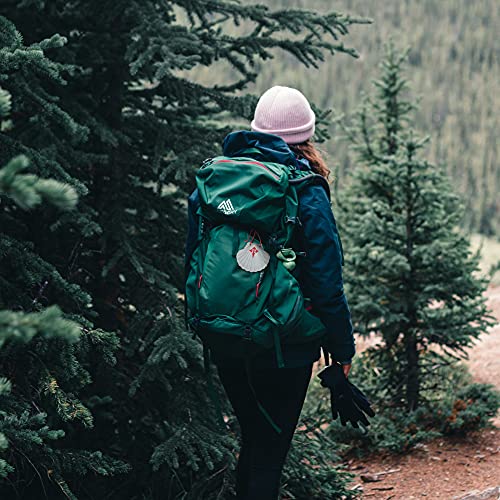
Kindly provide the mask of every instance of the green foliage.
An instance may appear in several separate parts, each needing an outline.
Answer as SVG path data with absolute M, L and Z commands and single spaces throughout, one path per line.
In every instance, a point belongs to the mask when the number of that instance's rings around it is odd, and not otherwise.
M 381 450 L 397 453 L 407 452 L 416 445 L 436 437 L 452 434 L 463 434 L 490 426 L 490 419 L 494 417 L 500 405 L 500 393 L 490 385 L 473 383 L 465 364 L 450 364 L 450 360 L 445 360 L 430 353 L 426 354 L 433 376 L 426 379 L 427 385 L 422 389 L 420 406 L 414 411 L 410 412 L 400 405 L 392 404 L 388 390 L 390 379 L 377 350 L 370 349 L 355 359 L 350 377 L 365 391 L 375 406 L 376 413 L 366 434 L 352 428 L 341 426 L 339 422 L 333 422 L 327 429 L 328 436 L 336 442 L 339 450 L 361 455 Z M 314 400 L 319 401 L 317 414 L 326 418 L 330 411 L 328 397 L 315 380 L 312 390 L 317 393 Z
M 498 99 L 500 92 L 500 62 L 494 28 L 500 23 L 500 14 L 496 0 L 486 0 L 479 2 L 458 2 L 454 0 L 426 0 L 419 2 L 407 0 L 388 0 L 381 2 L 361 0 L 336 0 L 335 9 L 362 14 L 374 20 L 370 30 L 353 26 L 350 30 L 350 43 L 359 48 L 361 56 L 359 60 L 333 58 L 306 73 L 297 71 L 294 62 L 285 53 L 270 64 L 261 64 L 256 68 L 260 73 L 255 92 L 262 92 L 276 83 L 298 87 L 324 109 L 333 107 L 341 113 L 350 114 L 358 104 L 361 93 L 366 90 L 368 81 L 377 75 L 379 61 L 383 58 L 385 37 L 390 34 L 403 46 L 412 46 L 409 62 L 413 89 L 419 95 L 424 96 L 412 120 L 418 129 L 432 131 L 433 141 L 428 147 L 427 158 L 434 164 L 443 166 L 455 190 L 464 200 L 466 210 L 462 214 L 461 224 L 469 230 L 496 237 L 500 234 L 498 195 L 500 188 L 500 171 L 497 160 L 500 156 L 500 143 L 495 136 L 499 128 Z M 341 188 L 349 182 L 348 174 L 356 167 L 356 158 L 349 154 L 347 144 L 339 140 L 339 129 L 335 128 L 334 138 L 325 145 L 331 167 L 338 178 L 334 185 Z M 275 8 L 309 8 L 322 12 L 331 9 L 331 0 L 270 0 L 266 3 Z M 220 81 L 224 75 L 207 71 L 202 73 L 203 81 Z
M 75 191 L 71 186 L 49 179 L 41 179 L 35 175 L 20 175 L 19 172 L 25 169 L 29 166 L 29 159 L 24 155 L 19 155 L 9 161 L 7 165 L 0 169 L 0 195 L 7 195 L 19 206 L 24 209 L 32 208 L 41 203 L 42 199 L 63 210 L 72 208 L 76 205 L 77 199 L 77 195 Z M 11 98 L 8 92 L 0 88 L 0 118 L 8 116 L 11 108 Z M 4 123 L 2 127 L 4 131 L 7 127 Z
M 4 118 L 7 117 L 10 111 L 11 107 L 11 98 L 10 94 L 6 91 L 4 89 L 0 88 L 0 118 Z M 3 130 L 3 125 L 2 128 Z
M 328 54 L 357 54 L 341 42 L 353 26 L 367 21 L 337 13 L 322 14 L 288 8 L 274 11 L 264 6 L 223 1 L 113 2 L 7 1 L 0 17 L 0 139 L 0 226 L 0 318 L 5 334 L 0 351 L 0 431 L 0 495 L 57 498 L 220 498 L 231 493 L 230 479 L 235 461 L 235 434 L 220 434 L 207 394 L 199 344 L 186 333 L 182 321 L 183 253 L 186 193 L 193 187 L 194 167 L 218 151 L 229 120 L 249 120 L 257 97 L 242 94 L 266 66 L 280 68 L 281 61 L 294 60 L 294 73 L 319 85 L 310 75 Z M 467 241 L 448 230 L 460 220 L 455 215 L 456 201 L 439 172 L 414 155 L 423 143 L 406 134 L 403 138 L 405 110 L 398 110 L 401 123 L 374 122 L 383 139 L 374 142 L 376 155 L 363 158 L 377 175 L 373 182 L 359 174 L 369 199 L 359 201 L 360 208 L 376 207 L 354 226 L 365 232 L 367 241 L 353 241 L 361 253 L 351 252 L 356 262 L 369 266 L 382 265 L 381 282 L 369 273 L 356 282 L 360 328 L 382 330 L 391 347 L 382 353 L 408 372 L 393 326 L 408 318 L 400 277 L 412 269 L 401 255 L 405 182 L 421 185 L 422 207 L 429 216 L 418 220 L 425 251 L 415 253 L 418 286 L 411 293 L 425 292 L 416 304 L 427 335 L 411 330 L 425 349 L 432 343 L 460 350 L 487 325 L 479 295 L 484 285 L 470 277 L 476 262 L 467 256 Z M 333 467 L 333 441 L 321 432 L 327 416 L 312 414 L 305 408 L 304 427 L 298 430 L 285 475 L 285 490 L 291 498 L 349 496 L 346 473 Z M 485 423 L 468 407 L 456 410 L 455 426 L 464 429 Z M 484 416 L 496 405 L 494 396 L 464 391 L 459 397 L 480 402 Z M 389 377 L 388 394 L 397 416 L 403 393 Z M 201 69 L 222 77 L 218 83 L 194 81 L 192 76 Z M 392 447 L 397 448 L 420 439 L 418 432 Z M 386 186 L 393 190 L 394 211 L 388 208 Z M 441 275 L 448 285 L 442 288 L 427 276 Z M 418 421 L 427 408 L 424 404 L 411 416 Z M 454 411 L 455 400 L 446 406 L 445 421 Z M 49 203 L 35 213 L 27 210 L 43 201 Z M 443 301 L 442 308 L 428 307 L 431 300 Z M 427 390 L 422 382 L 420 395 L 425 403 Z M 379 88 L 388 103 L 387 84 Z M 318 127 L 318 138 L 326 138 L 327 131 Z M 373 241 L 388 242 L 389 247 L 373 246 Z M 421 176 L 407 173 L 410 163 Z M 318 112 L 322 124 L 328 112 Z M 381 292 L 382 302 L 371 300 Z
M 352 181 L 341 197 L 342 227 L 346 257 L 346 281 L 356 330 L 362 334 L 376 333 L 381 335 L 383 342 L 378 349 L 382 366 L 387 378 L 388 402 L 397 405 L 403 404 L 410 410 L 417 409 L 425 384 L 434 382 L 433 373 L 428 369 L 429 351 L 437 346 L 456 357 L 493 323 L 493 318 L 488 312 L 483 293 L 488 281 L 478 275 L 478 254 L 473 255 L 460 227 L 462 208 L 459 198 L 454 194 L 442 169 L 424 159 L 421 152 L 428 139 L 418 137 L 412 128 L 412 112 L 416 107 L 406 96 L 407 84 L 402 70 L 408 53 L 399 54 L 390 43 L 381 66 L 381 76 L 375 83 L 374 96 L 365 98 L 351 125 L 343 125 L 361 165 L 353 172 Z
M 2 334 L 0 338 L 0 348 L 9 340 L 29 342 L 36 334 L 43 338 L 60 338 L 72 343 L 78 341 L 80 337 L 80 326 L 74 322 L 63 318 L 60 309 L 56 306 L 51 306 L 37 313 L 26 313 L 4 310 L 0 311 L 0 327 Z
M 451 433 L 465 433 L 488 426 L 500 405 L 500 394 L 489 385 L 471 383 L 467 370 L 456 363 L 456 359 L 491 323 L 482 294 L 487 281 L 477 276 L 477 255 L 473 255 L 460 230 L 461 202 L 453 193 L 443 171 L 420 157 L 420 152 L 428 139 L 418 139 L 411 127 L 415 104 L 408 98 L 403 69 L 409 52 L 399 53 L 389 44 L 381 69 L 381 76 L 375 83 L 375 96 L 365 98 L 351 125 L 343 124 L 360 164 L 340 199 L 342 230 L 346 263 L 346 285 L 356 330 L 362 334 L 380 335 L 381 341 L 356 358 L 351 376 L 363 389 L 374 404 L 377 412 L 366 434 L 336 422 L 328 423 L 331 417 L 329 395 L 314 379 L 306 401 L 306 411 L 315 411 L 339 451 L 362 453 L 384 450 L 397 453 L 407 451 L 420 442 Z
M 422 407 L 408 415 L 403 409 L 398 408 L 389 413 L 385 411 L 377 416 L 371 424 L 367 434 L 363 435 L 350 429 L 344 428 L 335 423 L 330 428 L 331 433 L 339 443 L 343 443 L 343 451 L 353 453 L 358 456 L 375 453 L 379 451 L 385 451 L 393 453 L 403 453 L 407 452 L 416 445 L 440 436 L 440 433 L 431 426 L 427 428 L 428 422 L 424 417 L 428 414 Z
M 90 383 L 90 374 L 87 370 L 89 341 L 106 337 L 91 329 L 91 322 L 81 314 L 81 307 L 89 302 L 88 296 L 62 276 L 54 265 L 44 258 L 30 239 L 23 216 L 34 217 L 23 212 L 45 201 L 59 209 L 67 210 L 75 207 L 78 195 L 71 185 L 52 179 L 41 179 L 37 174 L 20 174 L 30 163 L 26 155 L 17 155 L 0 170 L 1 221 L 0 246 L 0 365 L 9 378 L 0 377 L 0 454 L 0 477 L 8 480 L 9 487 L 0 486 L 2 496 L 20 488 L 28 489 L 33 477 L 40 477 L 42 473 L 70 498 L 76 498 L 62 475 L 78 470 L 71 462 L 87 463 L 83 471 L 81 464 L 77 473 L 84 474 L 90 469 L 99 475 L 128 470 L 126 464 L 97 452 L 64 449 L 64 438 L 80 424 L 85 428 L 93 427 L 93 418 L 88 408 L 80 399 L 83 388 Z M 27 48 L 23 47 L 21 36 L 5 18 L 0 17 L 0 82 L 15 72 L 24 72 L 27 78 L 33 70 L 34 81 L 38 71 L 58 81 L 57 66 L 43 56 L 43 48 L 59 46 L 59 36 Z M 5 118 L 11 110 L 10 94 L 0 88 L 0 117 Z M 114 340 L 108 336 L 108 342 L 92 354 L 97 359 L 102 357 L 112 362 L 109 350 L 116 347 Z M 37 90 L 45 97 L 41 89 L 25 89 L 22 85 L 17 89 L 20 96 L 34 98 Z M 49 305 L 56 301 L 57 291 L 65 293 L 65 300 L 59 300 L 68 311 L 64 313 L 59 305 Z M 1 163 L 8 161 L 9 147 L 2 147 Z M 2 146 L 14 144 L 6 135 L 1 135 Z M 11 128 L 11 123 L 2 121 L 2 131 Z
M 500 393 L 491 385 L 487 384 L 473 383 L 460 388 L 449 397 L 446 405 L 438 406 L 435 412 L 439 418 L 443 421 L 441 429 L 444 434 L 461 434 L 487 427 L 490 423 L 490 419 L 495 416 L 500 406 Z
M 0 495 L 10 496 L 12 483 L 22 496 L 36 498 L 44 487 L 50 496 L 101 498 L 209 498 L 224 494 L 234 458 L 235 437 L 219 433 L 207 393 L 199 343 L 186 333 L 182 322 L 183 254 L 185 235 L 185 196 L 193 186 L 195 167 L 217 151 L 228 129 L 221 116 L 249 120 L 257 97 L 239 94 L 257 77 L 257 61 L 269 61 L 279 48 L 306 67 L 317 66 L 327 54 L 356 54 L 341 43 L 351 25 L 364 21 L 333 13 L 326 15 L 290 9 L 278 11 L 231 1 L 105 2 L 76 0 L 71 2 L 12 1 L 3 6 L 0 21 L 0 85 L 12 94 L 12 124 L 7 134 L 0 134 L 0 165 L 23 153 L 30 161 L 30 174 L 20 174 L 20 163 L 9 166 L 6 186 L 10 191 L 0 206 L 0 266 L 0 307 L 35 314 L 56 303 L 66 318 L 81 325 L 80 341 L 74 344 L 35 335 L 27 351 L 14 343 L 0 351 L 9 364 L 8 375 L 14 386 L 9 414 L 14 419 L 26 414 L 26 423 L 38 431 L 60 429 L 58 449 L 43 435 L 41 445 L 32 440 L 22 441 L 23 449 L 9 448 L 15 470 L 0 489 Z M 56 207 L 45 207 L 34 216 L 15 202 L 27 207 L 43 199 L 57 200 L 55 187 L 22 175 L 32 175 L 69 184 L 79 196 L 78 206 L 61 214 Z M 231 67 L 231 75 L 220 85 L 202 85 L 185 74 L 200 66 L 215 72 L 220 64 Z

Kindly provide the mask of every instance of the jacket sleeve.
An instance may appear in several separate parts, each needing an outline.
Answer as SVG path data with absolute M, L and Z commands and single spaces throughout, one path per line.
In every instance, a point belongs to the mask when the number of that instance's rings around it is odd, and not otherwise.
M 185 258 L 184 262 L 185 268 L 185 278 L 186 280 L 189 268 L 189 263 L 192 255 L 197 243 L 198 235 L 198 219 L 196 212 L 199 205 L 199 199 L 197 189 L 188 197 L 188 226 L 185 250 Z
M 300 193 L 299 206 L 299 218 L 302 224 L 302 245 L 305 255 L 302 259 L 299 281 L 305 297 L 311 300 L 312 312 L 321 319 L 327 331 L 323 345 L 336 361 L 346 364 L 350 362 L 355 353 L 355 345 L 350 311 L 344 291 L 342 274 L 343 254 L 341 243 L 335 220 L 327 194 L 321 186 L 309 186 Z

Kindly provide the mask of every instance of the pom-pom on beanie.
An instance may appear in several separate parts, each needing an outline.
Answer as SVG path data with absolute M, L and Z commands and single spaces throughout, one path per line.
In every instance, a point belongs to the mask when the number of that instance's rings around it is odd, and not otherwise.
M 315 115 L 306 97 L 297 89 L 281 86 L 274 86 L 266 91 L 260 98 L 255 109 L 254 118 L 251 124 L 252 130 L 276 135 L 280 137 L 289 144 L 297 144 L 305 141 L 313 136 L 315 128 Z

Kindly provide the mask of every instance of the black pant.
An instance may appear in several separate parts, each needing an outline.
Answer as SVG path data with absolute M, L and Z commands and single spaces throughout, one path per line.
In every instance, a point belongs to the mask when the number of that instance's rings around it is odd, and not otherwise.
M 276 500 L 279 494 L 280 480 L 282 470 L 303 405 L 312 370 L 312 363 L 300 368 L 288 368 L 252 369 L 250 373 L 252 384 L 260 402 L 276 424 L 283 430 L 278 434 L 261 412 L 258 407 L 248 382 L 244 363 L 235 363 L 230 365 L 218 365 L 219 376 L 234 410 L 241 428 L 242 444 L 236 471 L 236 490 L 238 500 Z

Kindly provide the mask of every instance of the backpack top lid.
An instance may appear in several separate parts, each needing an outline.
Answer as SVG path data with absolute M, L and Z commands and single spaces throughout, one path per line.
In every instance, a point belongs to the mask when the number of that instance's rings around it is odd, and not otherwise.
M 242 158 L 267 164 L 269 162 L 280 167 L 287 166 L 291 184 L 299 191 L 305 187 L 312 184 L 321 185 L 330 200 L 330 187 L 327 180 L 322 176 L 314 172 L 306 158 L 299 156 L 290 149 L 290 145 L 285 142 L 281 137 L 272 134 L 245 130 L 238 130 L 228 134 L 224 139 L 223 144 L 223 155 L 231 159 Z
M 265 234 L 280 230 L 283 226 L 291 206 L 297 206 L 297 198 L 295 189 L 291 189 L 290 178 L 292 174 L 292 168 L 277 163 L 258 161 L 250 157 L 231 157 L 219 156 L 209 160 L 203 164 L 196 175 L 196 179 L 200 200 L 199 214 L 214 224 L 228 224 L 253 228 Z

